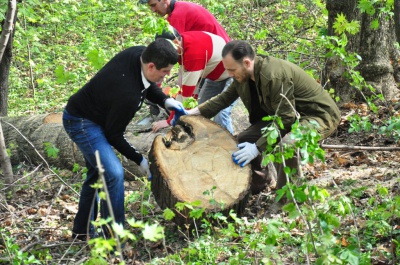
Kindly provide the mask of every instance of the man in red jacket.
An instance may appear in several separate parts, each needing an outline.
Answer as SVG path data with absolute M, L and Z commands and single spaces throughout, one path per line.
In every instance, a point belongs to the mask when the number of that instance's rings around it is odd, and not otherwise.
M 200 5 L 190 2 L 170 0 L 139 0 L 139 3 L 145 4 L 147 3 L 152 11 L 163 17 L 163 16 L 168 15 L 167 20 L 171 26 L 172 26 L 180 33 L 191 31 L 204 31 L 212 33 L 221 37 L 227 42 L 231 41 L 225 30 L 211 13 L 206 9 Z
M 164 30 L 162 34 L 156 36 L 156 38 L 164 38 L 173 41 L 177 48 L 179 56 L 178 61 L 181 67 L 179 73 L 179 85 L 182 89 L 176 99 L 182 101 L 189 97 L 196 97 L 196 91 L 199 91 L 198 98 L 198 103 L 200 104 L 224 91 L 233 81 L 229 74 L 225 69 L 222 62 L 222 50 L 226 43 L 222 37 L 208 32 L 200 31 L 191 31 L 180 34 L 176 29 L 171 27 L 169 30 Z M 234 102 L 214 116 L 214 121 L 219 124 L 233 134 L 233 129 L 231 117 L 231 112 Z M 153 131 L 157 131 L 162 128 L 175 123 L 172 121 L 173 113 L 168 120 L 160 121 L 153 124 Z M 203 86 L 199 87 L 199 80 L 205 79 Z

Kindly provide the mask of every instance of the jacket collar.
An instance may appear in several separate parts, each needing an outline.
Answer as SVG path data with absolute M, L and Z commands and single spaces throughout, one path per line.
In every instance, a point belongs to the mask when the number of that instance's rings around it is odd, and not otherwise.
M 254 67 L 254 71 L 255 83 L 257 84 L 259 83 L 260 75 L 262 69 L 263 61 L 264 61 L 261 57 L 257 56 L 255 58 Z

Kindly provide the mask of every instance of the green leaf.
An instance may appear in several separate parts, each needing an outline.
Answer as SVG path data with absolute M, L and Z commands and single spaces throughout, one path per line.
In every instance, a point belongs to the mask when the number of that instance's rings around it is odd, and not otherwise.
M 373 0 L 360 0 L 358 6 L 362 13 L 364 13 L 364 12 L 370 15 L 373 15 L 375 13 L 375 9 L 373 5 L 375 1 Z
M 360 25 L 359 21 L 356 21 L 354 20 L 352 21 L 346 25 L 346 31 L 353 35 L 357 34 L 360 30 Z
M 163 215 L 166 220 L 172 220 L 175 216 L 175 214 L 171 209 L 167 208 L 163 211 Z
M 297 201 L 301 203 L 306 201 L 307 200 L 307 196 L 305 192 L 302 190 L 298 190 L 298 189 L 294 191 L 294 196 Z
M 275 129 L 274 129 L 270 131 L 267 136 L 267 141 L 268 145 L 272 145 L 276 143 L 277 141 L 277 139 L 279 135 L 278 131 Z
M 177 202 L 175 205 L 175 208 L 179 211 L 181 211 L 185 208 L 186 204 L 186 203 L 181 202 Z
M 359 265 L 359 254 L 354 252 L 348 249 L 344 249 L 340 256 L 340 259 L 347 261 L 350 265 Z
M 201 218 L 203 214 L 205 209 L 203 208 L 199 208 L 201 209 L 195 209 L 191 211 L 190 212 L 190 217 L 197 219 Z
M 47 152 L 48 157 L 51 158 L 57 158 L 58 156 L 58 154 L 60 150 L 56 147 L 55 146 L 55 145 L 49 142 L 45 142 L 44 145 L 44 147 Z
M 344 14 L 343 13 L 339 13 L 341 14 L 338 14 L 333 25 L 334 30 L 335 28 L 335 33 L 339 34 L 340 35 L 345 32 L 345 27 L 348 23 L 348 22 Z
M 136 239 L 135 235 L 130 232 L 129 230 L 123 228 L 125 227 L 121 224 L 115 223 L 112 226 L 115 232 L 120 238 L 127 239 L 136 240 Z
M 185 99 L 182 104 L 183 104 L 184 108 L 187 109 L 191 109 L 195 108 L 198 104 L 197 100 L 195 98 L 191 97 L 190 97 L 186 99 Z
M 99 70 L 104 65 L 105 61 L 105 60 L 104 56 L 100 55 L 100 51 L 96 49 L 95 49 L 88 51 L 87 57 L 89 61 L 89 63 L 95 70 Z
M 370 28 L 375 30 L 379 29 L 380 23 L 379 25 L 379 20 L 377 19 L 375 19 L 371 22 L 370 27 Z
M 59 65 L 58 65 L 55 70 L 54 72 L 56 77 L 56 81 L 59 83 L 63 84 L 67 82 L 68 81 L 67 74 L 65 71 L 63 66 Z
M 150 225 L 146 223 L 142 233 L 144 238 L 151 241 L 157 241 L 163 238 L 164 238 L 164 231 L 163 227 L 159 226 L 156 224 Z
M 282 210 L 287 211 L 289 214 L 289 218 L 294 219 L 299 216 L 300 216 L 300 214 L 296 208 L 294 204 L 295 203 L 289 203 L 285 205 L 282 208 Z
M 143 221 L 137 221 L 133 218 L 131 218 L 127 220 L 127 222 L 131 227 L 136 228 L 143 228 L 145 227 L 145 223 L 144 225 Z

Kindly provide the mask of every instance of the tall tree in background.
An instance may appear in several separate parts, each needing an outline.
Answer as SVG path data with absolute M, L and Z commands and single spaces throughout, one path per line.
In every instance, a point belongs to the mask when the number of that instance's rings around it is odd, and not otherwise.
M 370 9 L 365 10 L 358 0 L 326 0 L 326 7 L 329 13 L 328 22 L 328 35 L 332 36 L 336 35 L 334 24 L 337 18 L 344 15 L 347 21 L 359 21 L 360 29 L 355 35 L 347 34 L 348 43 L 345 50 L 350 53 L 356 53 L 361 56 L 362 60 L 356 69 L 370 86 L 375 87 L 377 95 L 382 93 L 387 100 L 392 99 L 399 95 L 399 89 L 396 83 L 400 81 L 399 56 L 399 50 L 396 49 L 395 19 L 387 13 L 378 11 L 385 6 L 385 2 L 374 3 L 371 1 Z M 355 100 L 362 100 L 361 95 L 356 93 L 356 89 L 354 89 L 354 83 L 350 84 L 348 80 L 345 76 L 346 69 L 343 65 L 343 62 L 339 55 L 328 59 L 326 66 L 326 74 L 325 78 L 329 80 L 332 87 L 344 102 Z M 375 30 L 372 25 L 380 25 Z M 368 91 L 363 91 L 363 93 L 368 93 Z M 397 6 L 399 1 L 396 1 Z
M 17 15 L 17 11 L 16 0 L 8 0 L 8 10 L 6 15 L 6 19 L 1 23 L 2 27 L 1 35 L 0 40 L 0 54 L 2 55 L 0 58 L 0 116 L 7 116 L 8 100 L 8 80 L 11 61 L 12 55 L 12 46 L 14 33 L 14 27 L 16 20 Z
M 400 0 L 394 0 L 394 10 L 395 28 L 397 41 L 400 45 Z
M 3 101 L 7 102 L 7 93 L 3 95 L 3 85 L 5 84 L 7 88 L 8 76 L 9 69 L 11 58 L 11 50 L 12 34 L 15 22 L 16 12 L 16 0 L 9 0 L 7 13 L 5 20 L 2 24 L 2 31 L 0 37 L 0 96 L 2 103 Z M 0 121 L 0 163 L 5 179 L 5 184 L 11 184 L 13 181 L 13 174 L 10 159 L 6 151 L 6 147 L 1 124 L 1 119 Z M 3 116 L 3 112 L 1 110 L 0 116 Z M 6 67 L 2 66 L 6 63 Z M 6 88 L 6 92 L 9 91 Z M 7 110 L 7 105 L 5 109 Z

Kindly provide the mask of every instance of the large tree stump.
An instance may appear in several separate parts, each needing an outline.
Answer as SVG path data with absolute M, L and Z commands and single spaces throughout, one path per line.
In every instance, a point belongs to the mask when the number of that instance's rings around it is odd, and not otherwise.
M 231 155 L 237 150 L 235 138 L 227 131 L 212 121 L 201 116 L 183 116 L 177 123 L 165 136 L 159 135 L 154 139 L 149 155 L 153 177 L 151 187 L 157 202 L 162 209 L 168 208 L 175 209 L 176 202 L 190 202 L 201 201 L 201 207 L 205 209 L 205 213 L 221 211 L 227 215 L 232 208 L 238 214 L 243 212 L 246 203 L 250 194 L 250 167 L 246 166 L 242 168 L 233 163 Z M 177 213 L 174 221 L 179 225 L 189 223 L 189 219 Z

